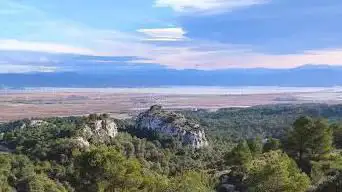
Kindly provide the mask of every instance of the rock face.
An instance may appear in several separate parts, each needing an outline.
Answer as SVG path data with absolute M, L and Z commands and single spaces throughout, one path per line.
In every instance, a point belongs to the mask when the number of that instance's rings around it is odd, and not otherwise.
M 161 106 L 156 105 L 151 107 L 148 111 L 142 113 L 137 117 L 136 124 L 136 129 L 146 129 L 150 131 L 155 131 L 164 134 L 172 136 L 181 138 L 183 145 L 189 145 L 196 149 L 208 146 L 208 142 L 206 138 L 205 133 L 200 127 L 200 125 L 187 119 L 183 115 L 173 112 L 168 112 L 163 110 Z
M 117 125 L 113 120 L 109 119 L 104 119 L 106 120 L 97 120 L 88 122 L 83 129 L 82 137 L 83 137 L 87 140 L 92 140 L 92 142 L 100 143 L 104 143 L 108 142 L 118 134 L 118 129 Z

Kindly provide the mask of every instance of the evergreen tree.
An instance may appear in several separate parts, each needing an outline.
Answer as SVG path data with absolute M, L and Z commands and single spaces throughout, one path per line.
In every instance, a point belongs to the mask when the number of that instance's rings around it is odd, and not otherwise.
M 248 145 L 249 148 L 253 156 L 255 156 L 260 155 L 263 151 L 263 145 L 262 140 L 259 136 L 254 139 L 250 139 L 247 141 Z
M 284 153 L 280 151 L 270 151 L 272 152 L 265 153 L 250 162 L 247 167 L 248 173 L 247 183 L 249 187 L 248 191 L 255 192 L 303 192 L 307 190 L 309 186 L 310 182 L 309 178 L 306 174 L 301 172 L 298 168 L 295 162 Z
M 244 165 L 250 161 L 251 161 L 252 157 L 252 153 L 248 145 L 246 140 L 243 140 L 238 143 L 238 144 L 232 151 L 227 154 L 226 155 L 225 160 L 226 158 L 226 163 L 229 165 Z
M 285 142 L 285 149 L 297 160 L 301 163 L 301 162 L 315 158 L 316 159 L 328 153 L 332 150 L 332 136 L 333 132 L 326 121 L 321 119 L 315 120 L 309 117 L 301 117 L 295 121 L 293 125 L 293 129 L 289 133 Z
M 264 144 L 263 148 L 263 152 L 268 152 L 273 150 L 277 150 L 280 149 L 281 144 L 279 140 L 277 139 L 272 138 L 268 138 L 266 143 Z

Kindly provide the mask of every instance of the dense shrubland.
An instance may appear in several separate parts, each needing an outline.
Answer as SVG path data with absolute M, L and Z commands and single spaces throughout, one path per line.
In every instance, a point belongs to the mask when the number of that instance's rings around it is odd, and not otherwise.
M 107 115 L 92 115 L 85 117 L 50 118 L 37 125 L 30 125 L 31 120 L 23 120 L 0 125 L 0 146 L 9 150 L 0 152 L 0 192 L 13 191 L 83 191 L 88 192 L 105 191 L 154 191 L 158 192 L 199 191 L 207 192 L 212 191 L 275 191 L 295 192 L 306 191 L 336 191 L 341 188 L 342 157 L 340 151 L 342 144 L 342 128 L 339 122 L 342 117 L 342 106 L 314 105 L 300 105 L 296 106 L 282 105 L 276 106 L 265 106 L 243 109 L 222 109 L 215 112 L 208 112 L 204 110 L 195 111 L 181 111 L 187 117 L 200 123 L 206 130 L 210 144 L 207 148 L 197 149 L 184 145 L 176 138 L 134 128 L 134 121 L 130 120 L 121 121 L 115 120 L 120 132 L 115 138 L 105 142 L 97 142 L 89 139 L 89 146 L 81 144 L 82 129 L 89 121 L 108 119 Z
M 188 117 L 196 120 L 206 127 L 206 131 L 209 136 L 219 139 L 225 139 L 236 140 L 252 138 L 256 137 L 258 135 L 264 138 L 270 136 L 278 138 L 281 138 L 291 126 L 294 121 L 301 116 L 309 116 L 315 118 L 323 118 L 327 119 L 331 122 L 337 122 L 342 120 L 342 105 L 313 104 L 293 105 L 287 105 L 278 105 L 260 106 L 249 108 L 234 108 L 220 109 L 214 112 L 207 112 L 206 110 L 190 111 L 180 111 Z

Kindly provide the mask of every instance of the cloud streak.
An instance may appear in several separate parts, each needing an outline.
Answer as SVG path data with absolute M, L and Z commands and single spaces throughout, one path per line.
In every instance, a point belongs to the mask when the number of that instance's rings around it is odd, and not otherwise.
M 30 51 L 37 52 L 58 53 L 63 53 L 76 54 L 93 55 L 94 53 L 89 49 L 81 48 L 68 45 L 58 44 L 54 43 L 36 42 L 21 41 L 9 39 L 1 40 L 0 38 L 0 50 L 13 51 Z
M 91 47 L 83 48 L 79 48 L 65 45 L 34 42 L 22 42 L 14 40 L 0 40 L 0 50 L 10 50 L 15 51 L 17 50 L 47 52 L 52 53 L 66 53 L 88 55 L 98 56 L 119 57 L 126 56 L 130 57 L 143 58 L 141 59 L 127 61 L 132 63 L 149 64 L 158 64 L 163 65 L 169 68 L 178 69 L 192 69 L 209 70 L 235 68 L 255 68 L 259 67 L 268 68 L 292 68 L 307 64 L 319 64 L 342 65 L 342 49 L 320 50 L 314 50 L 293 54 L 270 54 L 254 51 L 253 47 L 247 46 L 242 46 L 223 44 L 215 42 L 207 42 L 191 41 L 187 44 L 177 45 L 170 45 L 166 44 L 160 45 L 142 41 L 131 41 L 125 40 L 117 41 L 107 41 L 99 40 L 93 37 L 92 41 L 95 42 Z M 101 67 L 102 62 L 93 64 Z M 37 62 L 41 62 L 41 58 Z
M 56 72 L 58 69 L 58 67 L 50 66 L 45 66 L 27 65 L 7 64 L 1 64 L 0 62 L 0 74 L 13 73 L 27 73 L 40 72 L 49 73 Z
M 29 28 L 22 28 L 23 31 L 31 31 L 20 38 L 6 38 L 0 39 L 0 51 L 21 51 L 44 52 L 58 54 L 75 54 L 99 56 L 143 58 L 141 59 L 128 61 L 132 63 L 147 64 L 159 64 L 170 68 L 183 69 L 199 69 L 208 70 L 232 68 L 253 68 L 257 67 L 274 68 L 289 68 L 307 64 L 319 64 L 342 65 L 342 49 L 319 49 L 315 50 L 298 52 L 294 54 L 273 54 L 261 52 L 255 47 L 248 45 L 244 45 L 225 43 L 219 43 L 213 40 L 204 41 L 199 39 L 192 39 L 183 27 L 177 27 L 165 28 L 161 27 L 151 28 L 141 28 L 131 32 L 125 32 L 115 29 L 105 29 L 93 28 L 71 21 L 56 20 L 45 17 L 35 17 L 35 19 L 25 22 L 31 24 Z M 220 10 L 231 10 L 240 7 L 266 2 L 257 0 L 185 0 L 158 0 L 156 6 L 162 7 L 170 7 L 178 12 L 199 11 L 209 12 Z M 6 61 L 0 65 L 3 69 L 2 71 L 12 72 L 16 70 L 21 72 L 30 71 L 47 71 L 59 70 L 58 62 L 49 64 L 49 58 L 43 59 L 37 60 L 37 66 L 32 66 L 34 61 L 29 61 L 26 66 L 22 65 L 25 62 L 17 63 L 11 60 L 10 65 L 5 59 L 0 57 L 0 61 Z M 33 13 L 40 12 L 33 9 L 28 9 L 23 5 L 16 5 L 17 10 L 24 10 Z M 94 62 L 94 64 L 100 67 L 109 63 Z M 53 68 L 44 68 L 46 65 Z M 22 22 L 15 25 L 21 26 Z M 51 36 L 54 40 L 50 40 Z
M 307 51 L 295 54 L 267 54 L 253 51 L 248 48 L 235 47 L 229 46 L 225 48 L 221 46 L 217 46 L 216 50 L 205 50 L 205 48 L 197 47 L 160 47 L 152 51 L 157 54 L 147 56 L 150 60 L 138 60 L 133 62 L 144 63 L 159 63 L 165 65 L 170 68 L 184 69 L 214 70 L 218 69 L 241 68 L 271 68 L 276 69 L 289 68 L 293 68 L 308 64 L 315 64 L 342 65 L 342 50 L 319 50 Z
M 266 0 L 158 0 L 154 3 L 156 7 L 168 7 L 173 9 L 174 11 L 179 12 L 185 13 L 194 12 L 207 12 L 211 13 L 226 12 L 231 11 L 238 8 L 252 6 L 252 5 L 261 4 L 266 2 Z
M 181 41 L 186 39 L 185 34 L 187 33 L 181 28 L 154 28 L 150 29 L 142 29 L 136 30 L 141 33 L 142 33 L 148 37 L 144 40 L 151 41 Z

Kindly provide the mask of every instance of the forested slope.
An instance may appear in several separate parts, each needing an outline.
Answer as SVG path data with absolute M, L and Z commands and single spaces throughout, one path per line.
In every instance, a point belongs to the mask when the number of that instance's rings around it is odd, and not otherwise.
M 300 116 L 304 116 L 305 115 L 316 118 L 325 118 L 332 122 L 337 122 L 342 120 L 342 105 L 312 104 L 290 105 L 279 105 L 259 106 L 248 108 L 232 108 L 220 109 L 214 112 L 208 112 L 207 110 L 189 111 L 182 111 L 188 118 L 192 118 L 196 120 L 206 127 L 206 130 L 209 135 L 213 137 L 218 137 L 222 138 L 229 137 L 229 139 L 253 138 L 257 135 L 264 137 L 271 136 L 280 138 L 279 137 L 283 136 L 287 129 L 289 129 L 294 121 Z
M 208 145 L 198 148 L 186 144 L 180 134 L 172 135 L 145 129 L 137 125 L 140 119 L 116 120 L 105 114 L 99 115 L 94 114 L 83 117 L 52 118 L 36 120 L 21 120 L 0 125 L 0 146 L 7 149 L 0 152 L 0 191 L 57 191 L 83 191 L 87 192 L 108 191 L 122 192 L 135 191 L 177 192 L 210 191 L 283 191 L 288 192 L 341 190 L 340 182 L 342 166 L 342 158 L 340 151 L 342 144 L 342 128 L 338 122 L 342 116 L 342 105 L 311 105 L 288 105 L 264 106 L 242 109 L 222 109 L 212 113 L 204 110 L 194 111 L 180 111 L 183 115 L 172 113 L 162 113 L 164 121 L 163 126 L 172 129 L 173 122 L 192 122 L 189 124 L 203 127 L 207 134 Z M 189 120 L 184 120 L 184 115 Z

